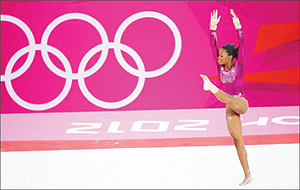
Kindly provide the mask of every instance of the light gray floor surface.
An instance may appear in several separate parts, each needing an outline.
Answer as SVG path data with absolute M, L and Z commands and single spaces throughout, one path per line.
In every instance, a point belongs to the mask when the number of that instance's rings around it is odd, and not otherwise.
M 180 189 L 216 189 L 299 189 L 299 144 L 280 144 L 276 145 L 247 145 L 246 148 L 251 172 L 253 176 L 254 180 L 246 186 L 242 187 L 238 185 L 244 178 L 243 172 L 234 146 L 207 146 L 185 147 L 140 148 L 105 149 L 91 150 L 69 150 L 47 151 L 7 152 L 1 152 L 1 188 L 6 189 L 10 188 L 27 189 L 56 189 L 60 188 L 75 189 Z

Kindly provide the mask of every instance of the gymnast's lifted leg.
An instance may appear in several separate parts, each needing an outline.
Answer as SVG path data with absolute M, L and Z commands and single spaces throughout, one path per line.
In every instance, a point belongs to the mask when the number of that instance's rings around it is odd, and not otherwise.
M 219 50 L 217 47 L 217 32 L 216 34 L 217 24 L 219 23 L 221 16 L 218 17 L 218 11 L 214 10 L 211 14 L 210 31 L 210 43 L 214 60 L 215 60 L 221 83 L 221 89 L 217 88 L 205 75 L 200 75 L 204 82 L 203 90 L 210 91 L 216 96 L 216 98 L 220 101 L 226 104 L 226 116 L 227 126 L 231 136 L 232 136 L 238 155 L 241 164 L 244 171 L 245 177 L 244 181 L 239 185 L 245 185 L 252 181 L 252 176 L 251 176 L 247 159 L 247 153 L 245 149 L 244 142 L 242 136 L 242 127 L 241 123 L 240 114 L 244 114 L 248 109 L 249 105 L 247 100 L 243 97 L 235 94 L 242 94 L 243 89 L 242 89 L 244 73 L 245 47 L 245 42 L 240 22 L 238 18 L 235 14 L 231 8 L 230 12 L 232 16 L 233 23 L 237 32 L 239 47 L 237 47 L 233 44 L 227 44 L 223 45 Z
M 241 164 L 245 175 L 245 179 L 241 184 L 240 182 L 240 186 L 243 186 L 251 182 L 253 179 L 250 173 L 247 157 L 248 156 L 245 148 L 244 143 L 242 136 L 242 126 L 240 116 L 240 114 L 244 114 L 247 110 L 249 105 L 248 106 L 248 102 L 245 98 L 238 96 L 232 96 L 219 89 L 214 85 L 211 83 L 209 79 L 205 75 L 201 75 L 202 79 L 204 80 L 204 84 L 203 88 L 207 91 L 208 90 L 212 92 L 216 97 L 217 99 L 226 104 L 226 119 L 229 132 L 233 139 L 238 155 Z

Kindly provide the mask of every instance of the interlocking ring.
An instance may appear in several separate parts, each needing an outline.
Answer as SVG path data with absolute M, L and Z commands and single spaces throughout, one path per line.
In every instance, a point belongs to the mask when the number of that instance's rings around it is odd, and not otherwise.
M 27 109 L 34 110 L 44 110 L 49 109 L 59 104 L 67 95 L 71 87 L 72 83 L 72 77 L 71 79 L 72 73 L 71 66 L 66 57 L 59 51 L 53 47 L 49 46 L 45 46 L 38 44 L 37 44 L 33 46 L 28 46 L 19 50 L 20 51 L 16 52 L 10 60 L 5 70 L 5 85 L 10 96 L 16 103 L 23 107 Z M 33 51 L 40 50 L 42 49 L 46 50 L 57 56 L 62 62 L 67 74 L 65 78 L 66 78 L 66 81 L 65 86 L 62 92 L 53 100 L 47 103 L 41 104 L 35 104 L 29 103 L 23 100 L 17 95 L 12 86 L 11 80 L 9 76 L 10 76 L 12 70 L 14 65 L 19 58 L 28 52 Z
M 31 31 L 27 25 L 19 19 L 8 15 L 1 15 L 1 21 L 5 21 L 10 22 L 16 25 L 22 29 L 27 37 L 29 43 L 29 47 L 33 47 L 35 44 L 35 40 L 33 35 Z M 9 79 L 7 80 L 11 80 L 16 78 L 22 75 L 30 66 L 33 61 L 35 55 L 35 51 L 33 49 L 29 49 L 29 54 L 23 66 L 13 73 L 9 73 Z M 2 76 L 1 74 L 1 82 L 5 80 L 5 76 L 8 77 L 7 75 Z
M 133 15 L 129 17 L 121 24 L 116 33 L 115 37 L 114 42 L 118 44 L 122 41 L 121 40 L 122 35 L 127 27 L 133 22 L 139 19 L 144 18 L 155 18 L 160 20 L 169 26 L 169 27 L 173 33 L 175 40 L 175 45 L 174 52 L 172 56 L 168 62 L 161 68 L 153 71 L 146 72 L 146 77 L 149 78 L 156 77 L 165 73 L 172 68 L 178 59 L 180 54 L 181 48 L 181 37 L 178 29 L 174 23 L 167 17 L 166 16 L 156 12 L 145 11 L 147 12 L 141 12 Z M 114 49 L 116 57 L 122 67 L 128 72 L 133 75 L 138 76 L 138 71 L 130 66 L 124 59 L 121 53 L 118 49 Z
M 175 64 L 180 56 L 181 48 L 181 38 L 180 33 L 173 21 L 161 13 L 149 11 L 143 11 L 135 14 L 127 18 L 120 26 L 117 31 L 113 42 L 109 42 L 106 32 L 102 25 L 95 19 L 88 15 L 80 13 L 71 13 L 60 16 L 51 22 L 45 30 L 42 37 L 41 44 L 35 44 L 35 40 L 31 31 L 27 25 L 19 19 L 8 15 L 1 15 L 1 21 L 7 21 L 15 24 L 23 30 L 28 39 L 29 45 L 21 49 L 14 54 L 9 61 L 6 67 L 4 75 L 1 75 L 1 82 L 4 81 L 8 92 L 12 99 L 19 105 L 27 109 L 39 111 L 49 109 L 54 107 L 61 103 L 68 94 L 70 90 L 73 80 L 78 80 L 80 89 L 85 98 L 96 106 L 108 109 L 113 109 L 120 108 L 129 104 L 136 99 L 143 89 L 146 78 L 151 78 L 159 76 L 169 71 Z M 121 43 L 121 37 L 127 27 L 133 22 L 143 18 L 154 18 L 160 20 L 169 26 L 174 36 L 175 42 L 175 46 L 173 54 L 169 61 L 162 68 L 152 71 L 145 71 L 144 63 L 138 54 L 133 49 L 126 45 Z M 72 72 L 71 64 L 61 51 L 47 44 L 50 35 L 53 29 L 61 23 L 73 19 L 82 20 L 87 22 L 93 26 L 97 30 L 100 35 L 102 40 L 102 44 L 96 46 L 87 52 L 82 59 L 79 65 L 77 74 Z M 59 95 L 48 103 L 38 104 L 29 103 L 20 98 L 13 89 L 11 81 L 25 73 L 32 64 L 36 51 L 41 51 L 42 58 L 49 69 L 58 76 L 66 79 L 65 86 Z M 122 100 L 114 102 L 106 102 L 98 99 L 90 93 L 85 84 L 85 78 L 90 76 L 97 72 L 102 66 L 107 58 L 109 49 L 113 49 L 120 66 L 129 73 L 139 78 L 136 87 L 130 95 Z M 62 63 L 66 71 L 61 70 L 54 65 L 49 57 L 48 52 L 54 54 Z M 28 52 L 29 54 L 24 64 L 16 71 L 12 73 L 13 68 L 18 59 Z M 123 57 L 121 51 L 125 52 L 133 58 L 137 65 L 137 69 L 135 69 L 128 64 Z M 97 61 L 92 67 L 85 71 L 86 65 L 93 56 L 100 51 L 102 51 L 101 55 Z

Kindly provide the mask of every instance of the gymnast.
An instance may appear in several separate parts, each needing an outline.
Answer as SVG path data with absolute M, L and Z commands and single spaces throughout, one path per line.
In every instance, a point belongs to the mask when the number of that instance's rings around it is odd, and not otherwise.
M 217 38 L 216 31 L 218 22 L 219 23 L 221 16 L 218 17 L 218 11 L 214 10 L 211 14 L 210 29 L 210 40 L 214 59 L 217 64 L 217 68 L 220 82 L 220 89 L 211 82 L 206 75 L 200 74 L 204 82 L 203 89 L 206 91 L 211 91 L 216 97 L 220 101 L 226 104 L 226 117 L 228 129 L 230 134 L 233 138 L 237 153 L 245 175 L 244 181 L 238 185 L 242 186 L 246 185 L 252 181 L 253 179 L 250 173 L 246 150 L 244 145 L 240 115 L 245 113 L 248 109 L 249 105 L 247 100 L 243 94 L 244 61 L 245 53 L 245 44 L 240 22 L 233 10 L 231 8 L 230 12 L 232 16 L 233 23 L 237 32 L 239 48 L 232 44 L 227 44 L 218 49 L 217 46 Z

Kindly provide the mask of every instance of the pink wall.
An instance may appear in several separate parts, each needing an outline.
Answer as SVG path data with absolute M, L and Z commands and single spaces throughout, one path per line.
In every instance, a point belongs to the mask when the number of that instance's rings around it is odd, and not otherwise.
M 86 2 L 80 1 L 1 1 L 1 113 L 64 112 L 91 111 L 185 109 L 225 107 L 210 93 L 203 91 L 200 73 L 213 77 L 218 76 L 209 45 L 209 26 L 210 12 L 216 8 L 222 16 L 218 29 L 218 44 L 232 43 L 237 44 L 236 35 L 228 9 L 233 8 L 239 17 L 242 24 L 246 42 L 245 95 L 249 101 L 251 107 L 290 106 L 299 106 L 299 1 L 193 1 L 189 2 L 183 1 L 149 2 L 145 1 L 115 1 L 111 2 L 99 1 Z M 123 22 L 133 15 L 142 14 L 146 11 L 152 11 L 147 16 L 159 15 L 155 18 L 140 18 L 128 25 L 121 34 L 121 45 L 114 39 L 118 30 Z M 254 54 L 255 46 L 264 43 L 260 36 L 267 37 L 274 34 L 273 47 Z M 42 42 L 43 34 L 45 40 L 46 32 L 56 18 L 70 18 L 75 13 L 80 13 L 81 20 L 77 17 L 60 23 L 49 33 L 48 40 Z M 87 63 L 85 70 L 96 71 L 88 77 L 75 75 L 84 64 L 81 60 L 91 54 L 91 58 Z M 117 59 L 114 51 L 117 47 L 122 49 L 124 58 L 130 66 L 125 70 Z M 90 93 L 95 97 L 94 101 L 86 99 L 78 83 L 79 77 L 84 81 Z M 51 71 L 42 56 L 41 51 L 49 51 L 52 67 Z M 32 35 L 32 41 L 29 41 L 22 29 L 26 24 L 29 29 L 26 35 Z M 93 56 L 89 51 L 97 46 L 101 49 Z M 99 57 L 103 64 L 101 68 L 94 68 Z M 265 27 L 273 27 L 269 34 L 260 30 Z M 169 64 L 170 68 L 155 75 L 150 73 L 166 68 Z M 293 38 L 294 34 L 298 30 L 298 38 Z M 102 104 L 99 100 L 111 103 Z M 105 50 L 104 46 L 109 48 L 109 52 Z M 107 59 L 103 56 L 108 52 Z M 20 68 L 25 70 L 22 74 Z M 140 71 L 136 70 L 138 66 Z

